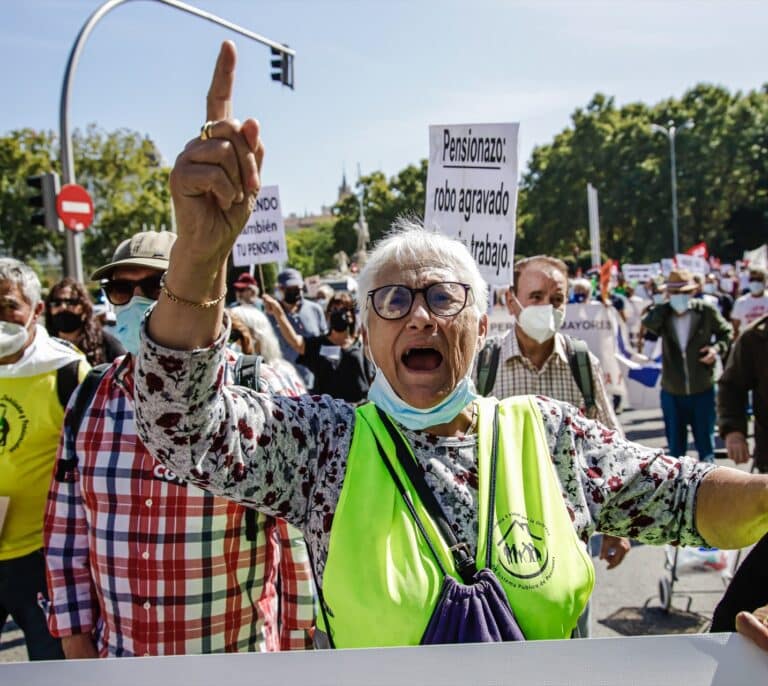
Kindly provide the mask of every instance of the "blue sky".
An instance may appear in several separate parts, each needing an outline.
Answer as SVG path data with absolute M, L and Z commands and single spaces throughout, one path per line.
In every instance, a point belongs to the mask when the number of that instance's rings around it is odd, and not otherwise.
M 535 2 L 504 0 L 270 0 L 195 0 L 194 5 L 297 49 L 295 92 L 270 81 L 268 48 L 155 1 L 130 2 L 115 9 L 99 24 L 86 45 L 75 79 L 70 116 L 72 128 L 94 122 L 106 130 L 126 127 L 151 136 L 169 163 L 204 121 L 204 97 L 220 41 L 233 37 L 240 51 L 234 114 L 260 118 L 267 150 L 263 183 L 279 185 L 285 212 L 315 212 L 334 201 L 343 168 L 354 181 L 359 163 L 364 174 L 378 168 L 391 175 L 428 154 L 429 124 L 520 121 L 520 161 L 525 166 L 533 146 L 547 142 L 568 124 L 570 114 L 598 91 L 615 96 L 619 104 L 635 101 L 650 103 L 681 94 L 696 83 L 709 82 L 744 91 L 766 83 L 768 3 L 736 1 L 663 2 L 630 0 Z M 57 130 L 61 83 L 69 50 L 86 18 L 102 3 L 97 0 L 3 0 L 0 27 L 0 61 L 4 66 L 5 97 L 0 112 L 0 133 L 23 127 Z

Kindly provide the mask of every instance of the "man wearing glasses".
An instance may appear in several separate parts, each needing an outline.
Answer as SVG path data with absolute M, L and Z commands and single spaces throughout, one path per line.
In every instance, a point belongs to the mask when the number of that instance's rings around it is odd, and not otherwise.
M 79 430 L 71 419 L 78 400 L 74 399 L 62 435 L 45 520 L 46 561 L 51 595 L 49 626 L 52 634 L 61 638 L 66 658 L 133 656 L 297 649 L 310 647 L 309 633 L 314 621 L 310 574 L 304 542 L 288 534 L 285 523 L 210 495 L 180 480 L 174 473 L 153 460 L 136 434 L 133 403 L 135 358 L 143 315 L 159 296 L 175 235 L 167 232 L 143 232 L 120 244 L 112 261 L 94 273 L 117 312 L 117 332 L 129 354 L 112 362 L 80 416 Z M 260 389 L 280 394 L 279 378 L 265 365 L 260 365 Z M 236 355 L 232 352 L 225 382 L 231 382 Z

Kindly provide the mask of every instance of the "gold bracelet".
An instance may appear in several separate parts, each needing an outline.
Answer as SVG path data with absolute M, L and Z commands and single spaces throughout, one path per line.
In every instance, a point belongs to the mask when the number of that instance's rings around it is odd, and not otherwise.
M 226 296 L 226 291 L 218 297 L 212 300 L 205 301 L 201 303 L 194 302 L 181 298 L 170 291 L 166 284 L 166 280 L 167 272 L 164 272 L 161 277 L 160 284 L 161 291 L 171 302 L 199 309 L 209 309 L 218 305 Z

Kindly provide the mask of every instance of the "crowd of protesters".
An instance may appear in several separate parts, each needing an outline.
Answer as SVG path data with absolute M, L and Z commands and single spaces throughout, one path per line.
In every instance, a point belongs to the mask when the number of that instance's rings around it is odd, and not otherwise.
M 3 336 L 0 342 L 0 518 L 0 571 L 11 582 L 0 586 L 0 621 L 12 617 L 24 633 L 30 659 L 149 655 L 226 651 L 303 649 L 311 647 L 316 608 L 306 548 L 300 533 L 284 522 L 217 499 L 187 483 L 153 460 L 135 433 L 132 403 L 134 364 L 142 316 L 157 299 L 174 234 L 144 232 L 119 245 L 112 260 L 92 274 L 109 304 L 100 309 L 115 313 L 111 322 L 99 316 L 87 286 L 67 277 L 52 285 L 44 297 L 36 273 L 13 258 L 0 260 Z M 572 276 L 562 261 L 546 255 L 520 260 L 505 301 L 513 321 L 496 343 L 499 352 L 491 385 L 482 392 L 499 398 L 527 394 L 545 395 L 571 403 L 621 435 L 622 430 L 597 356 L 585 352 L 586 383 L 577 372 L 578 341 L 560 332 L 570 305 L 598 302 L 616 312 L 639 359 L 661 355 L 660 400 L 670 455 L 686 455 L 690 427 L 700 461 L 713 462 L 717 426 L 729 457 L 741 465 L 754 457 L 754 471 L 768 472 L 768 378 L 761 363 L 768 344 L 768 298 L 765 271 L 755 267 L 739 273 L 697 275 L 680 268 L 637 285 L 618 276 L 607 292 L 587 276 Z M 355 293 L 319 291 L 317 300 L 309 297 L 299 270 L 288 268 L 280 272 L 272 297 L 250 273 L 240 273 L 230 285 L 237 296 L 229 307 L 231 375 L 240 356 L 259 358 L 256 386 L 263 391 L 295 397 L 309 391 L 364 403 L 376 372 L 364 350 Z M 631 549 L 628 539 L 604 535 L 600 555 L 613 569 Z M 588 605 L 574 635 L 590 636 Z M 92 366 L 99 370 L 89 391 L 82 382 Z M 203 617 L 202 624 L 173 620 L 191 613 Z M 146 544 L 149 531 L 162 529 L 165 533 Z M 24 460 L 25 470 L 12 469 L 11 458 Z M 162 573 L 171 559 L 177 572 L 169 577 Z M 159 526 L 161 520 L 175 522 L 173 528 Z
M 630 550 L 630 541 L 747 546 L 765 534 L 765 477 L 714 466 L 716 424 L 732 460 L 741 465 L 749 460 L 750 403 L 755 425 L 754 471 L 768 472 L 768 378 L 762 361 L 768 339 L 766 272 L 753 264 L 738 273 L 693 274 L 679 266 L 641 285 L 617 275 L 614 285 L 571 275 L 561 260 L 543 254 L 518 261 L 504 301 L 514 321 L 487 344 L 486 285 L 466 247 L 403 219 L 369 257 L 357 295 L 322 291 L 314 302 L 297 268 L 280 270 L 272 296 L 249 271 L 234 278 L 235 303 L 224 309 L 222 257 L 248 216 L 248 200 L 256 197 L 262 150 L 255 121 L 227 121 L 235 54 L 224 44 L 208 100 L 209 121 L 176 161 L 171 184 L 181 234 L 143 231 L 117 245 L 112 259 L 91 273 L 115 313 L 112 327 L 99 317 L 85 285 L 65 278 L 44 293 L 33 269 L 13 258 L 0 258 L 0 630 L 11 616 L 23 631 L 30 659 L 121 657 L 588 636 L 594 572 L 586 546 L 595 531 L 605 532 L 600 557 L 613 569 Z M 578 339 L 562 334 L 569 306 L 593 301 L 611 309 L 638 357 L 660 347 L 662 408 L 668 455 L 625 440 L 599 359 Z M 753 557 L 745 567 L 746 586 L 732 592 L 724 621 L 768 648 L 768 601 Z M 494 570 L 536 561 L 535 537 L 558 554 L 547 578 L 528 587 Z M 197 164 L 221 139 L 231 142 L 225 153 L 239 181 L 221 173 L 220 164 Z M 224 185 L 216 193 L 184 192 L 185 182 L 215 178 Z M 492 546 L 502 510 L 519 517 Z M 699 459 L 687 456 L 690 427 Z M 551 576 L 557 589 L 541 589 Z M 753 553 L 765 556 L 764 540 Z

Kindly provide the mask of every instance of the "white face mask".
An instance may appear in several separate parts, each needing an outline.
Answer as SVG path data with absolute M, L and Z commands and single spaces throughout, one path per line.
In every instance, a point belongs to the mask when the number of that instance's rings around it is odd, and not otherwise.
M 0 321 L 0 358 L 11 357 L 23 349 L 29 336 L 29 332 L 27 328 L 32 320 L 34 313 L 33 309 L 25 325 L 12 322 Z
M 749 281 L 749 289 L 752 295 L 757 296 L 762 295 L 765 288 L 765 284 L 760 281 Z
M 689 300 L 690 295 L 682 293 L 678 293 L 670 295 L 670 304 L 674 311 L 678 314 L 682 314 L 686 312 L 688 308 Z
M 727 293 L 731 293 L 733 289 L 733 280 L 729 278 L 724 278 L 720 280 L 720 289 Z
M 716 291 L 715 284 L 710 282 L 708 282 L 703 285 L 702 289 L 705 294 L 714 294 Z
M 662 293 L 657 293 L 652 296 L 654 304 L 662 304 L 665 302 L 666 298 L 664 294 Z
M 561 328 L 565 318 L 565 312 L 550 305 L 535 305 L 524 307 L 518 316 L 518 322 L 523 331 L 531 338 L 539 343 L 543 343 L 553 337 Z

